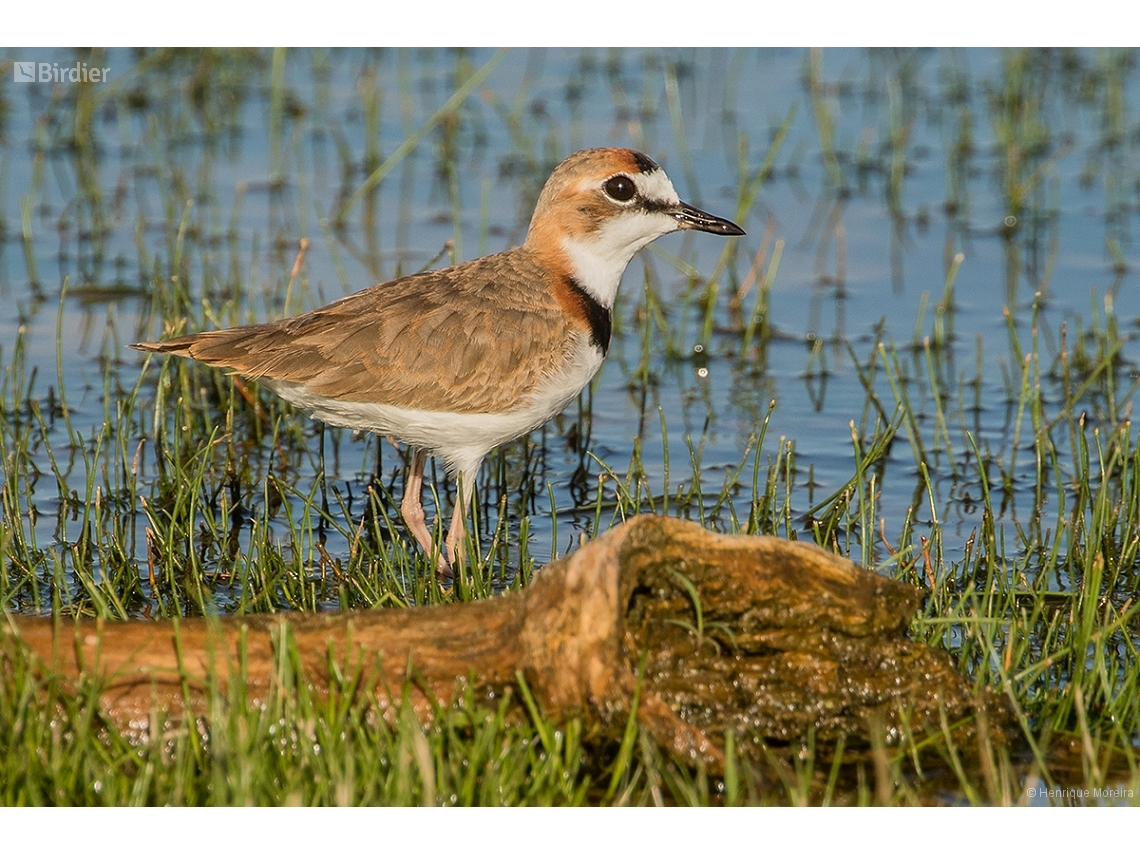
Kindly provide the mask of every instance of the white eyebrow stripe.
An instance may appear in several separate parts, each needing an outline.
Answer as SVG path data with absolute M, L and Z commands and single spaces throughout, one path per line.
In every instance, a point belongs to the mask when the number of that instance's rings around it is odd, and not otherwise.
M 630 176 L 635 183 L 641 196 L 647 200 L 675 205 L 680 203 L 680 199 L 671 182 L 665 172 L 660 168 L 651 172 L 645 173 L 634 173 Z

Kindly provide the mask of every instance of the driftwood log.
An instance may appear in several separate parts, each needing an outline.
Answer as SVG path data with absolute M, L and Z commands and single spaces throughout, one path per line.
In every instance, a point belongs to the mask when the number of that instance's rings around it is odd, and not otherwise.
M 770 537 L 724 536 L 676 519 L 645 516 L 629 521 L 540 572 L 525 591 L 479 602 L 432 607 L 321 614 L 283 614 L 151 622 L 8 617 L 0 656 L 35 656 L 39 667 L 65 677 L 94 676 L 101 682 L 103 710 L 120 725 L 146 723 L 154 705 L 180 713 L 186 698 L 202 715 L 209 686 L 225 690 L 228 679 L 239 673 L 253 702 L 271 688 L 276 650 L 286 636 L 295 647 L 306 679 L 317 689 L 329 686 L 333 671 L 363 670 L 361 685 L 377 686 L 382 709 L 399 703 L 413 669 L 411 699 L 424 714 L 470 687 L 479 698 L 517 687 L 520 673 L 548 717 L 582 716 L 596 731 L 621 735 L 638 692 L 637 717 L 662 746 L 681 757 L 720 768 L 726 729 L 733 729 L 738 746 L 796 742 L 813 733 L 817 743 L 842 739 L 848 747 L 872 744 L 883 735 L 932 732 L 975 715 L 978 702 L 947 655 L 905 638 L 905 630 L 922 598 L 918 589 L 881 577 L 814 546 Z

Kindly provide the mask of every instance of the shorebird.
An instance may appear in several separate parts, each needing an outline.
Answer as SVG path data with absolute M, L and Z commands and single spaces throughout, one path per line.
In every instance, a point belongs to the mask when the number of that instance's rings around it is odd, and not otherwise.
M 524 244 L 505 252 L 375 285 L 325 306 L 291 318 L 131 345 L 135 349 L 192 358 L 255 380 L 327 424 L 385 435 L 415 449 L 400 508 L 407 529 L 445 577 L 461 554 L 467 514 L 480 464 L 489 451 L 542 425 L 574 399 L 599 370 L 610 344 L 613 305 L 622 274 L 635 253 L 657 237 L 689 228 L 726 236 L 745 234 L 739 225 L 682 203 L 665 172 L 645 154 L 624 148 L 597 148 L 576 152 L 557 166 L 541 191 Z M 459 484 L 445 551 L 436 552 L 421 502 L 424 465 L 429 452 L 440 456 Z

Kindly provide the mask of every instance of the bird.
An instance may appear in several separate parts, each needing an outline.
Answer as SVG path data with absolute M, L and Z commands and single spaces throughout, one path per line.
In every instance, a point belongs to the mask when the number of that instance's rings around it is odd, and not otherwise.
M 465 520 L 482 460 L 492 449 L 536 429 L 561 412 L 597 374 L 610 346 L 613 308 L 621 277 L 635 253 L 660 236 L 679 230 L 696 230 L 724 236 L 745 235 L 741 226 L 682 202 L 664 170 L 649 156 L 629 148 L 592 148 L 576 152 L 557 165 L 541 190 L 523 244 L 503 252 L 377 284 L 310 311 L 285 319 L 133 344 L 135 350 L 190 358 L 256 381 L 326 424 L 387 436 L 413 450 L 399 509 L 408 531 L 434 563 L 440 578 L 450 579 L 464 544 Z M 458 488 L 444 549 L 436 551 L 421 502 L 424 467 L 429 453 L 441 457 Z

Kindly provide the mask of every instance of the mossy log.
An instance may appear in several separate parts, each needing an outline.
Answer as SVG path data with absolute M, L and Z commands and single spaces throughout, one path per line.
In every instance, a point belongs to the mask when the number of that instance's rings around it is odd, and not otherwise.
M 469 688 L 484 698 L 517 687 L 520 674 L 548 717 L 583 717 L 594 729 L 620 736 L 637 695 L 637 717 L 662 745 L 678 756 L 720 767 L 726 729 L 734 730 L 738 746 L 806 739 L 870 745 L 885 734 L 925 733 L 973 716 L 978 702 L 947 655 L 906 638 L 905 630 L 922 598 L 919 589 L 881 577 L 812 545 L 768 537 L 718 535 L 677 519 L 642 515 L 543 569 L 526 590 L 487 601 L 422 608 L 126 622 L 8 616 L 3 656 L 27 656 L 29 649 L 43 668 L 69 679 L 84 675 L 98 679 L 104 711 L 120 725 L 145 726 L 155 705 L 180 714 L 187 700 L 202 715 L 211 686 L 223 691 L 235 674 L 245 682 L 245 696 L 254 702 L 269 692 L 282 639 L 294 645 L 304 678 L 319 691 L 339 674 L 360 671 L 360 685 L 376 686 L 382 710 L 409 696 L 423 715 Z

